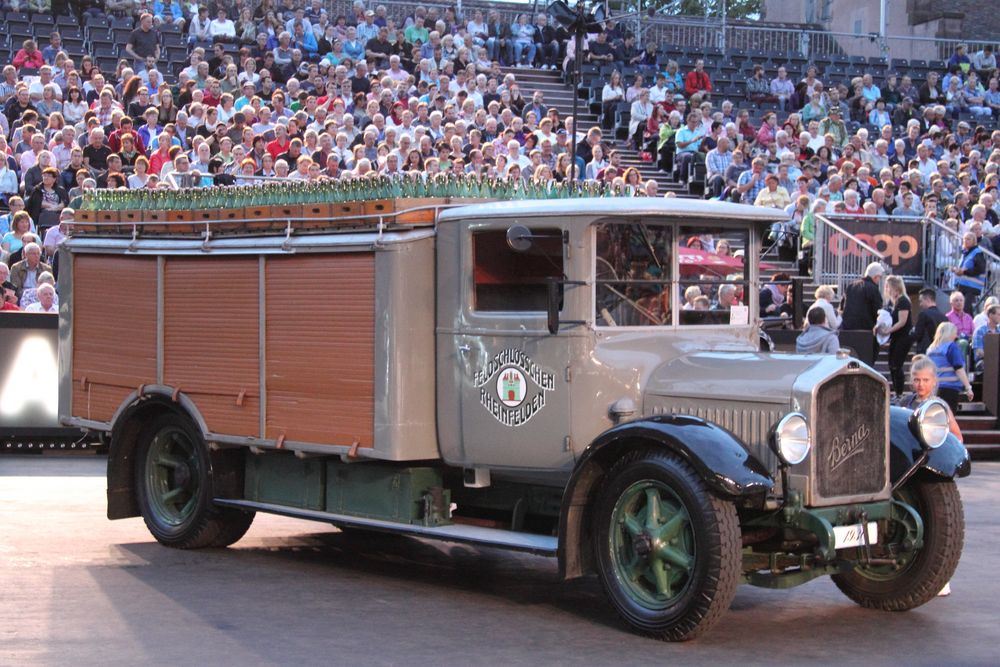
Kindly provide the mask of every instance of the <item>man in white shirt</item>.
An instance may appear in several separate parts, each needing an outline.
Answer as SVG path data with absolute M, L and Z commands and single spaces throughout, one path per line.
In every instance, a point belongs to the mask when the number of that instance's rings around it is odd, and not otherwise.
M 217 12 L 217 17 L 210 22 L 208 31 L 211 39 L 214 41 L 230 41 L 235 40 L 236 35 L 234 22 L 228 18 L 226 10 L 221 5 Z
M 666 79 L 664 73 L 658 73 L 656 79 L 656 85 L 650 89 L 650 94 L 649 101 L 654 104 L 658 104 L 667 99 L 671 92 L 665 87 Z
M 55 301 L 55 289 L 50 283 L 40 283 L 36 289 L 36 294 L 38 301 L 27 306 L 23 311 L 29 313 L 35 313 L 58 314 L 58 307 Z

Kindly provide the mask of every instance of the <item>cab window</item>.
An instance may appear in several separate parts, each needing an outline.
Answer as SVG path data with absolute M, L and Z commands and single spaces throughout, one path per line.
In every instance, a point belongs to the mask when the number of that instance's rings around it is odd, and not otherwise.
M 735 325 L 750 324 L 747 269 L 743 258 L 749 247 L 749 235 L 747 230 L 681 225 L 678 236 L 678 258 L 679 276 L 675 292 L 680 303 L 679 320 L 680 325 Z
M 636 221 L 630 223 L 612 222 L 596 224 L 595 321 L 597 326 L 659 326 L 672 324 L 671 307 L 672 227 L 667 224 L 652 224 Z
M 487 230 L 473 233 L 473 251 L 474 309 L 478 311 L 547 311 L 548 283 L 550 278 L 560 279 L 564 278 L 562 236 L 561 229 L 532 229 L 534 237 L 531 247 L 527 251 L 519 252 L 512 250 L 507 242 L 506 230 Z

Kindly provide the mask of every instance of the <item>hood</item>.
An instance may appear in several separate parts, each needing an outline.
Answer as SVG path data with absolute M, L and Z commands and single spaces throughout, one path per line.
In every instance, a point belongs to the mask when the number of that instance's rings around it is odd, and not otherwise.
M 651 375 L 646 390 L 646 396 L 673 396 L 688 399 L 696 398 L 717 400 L 729 397 L 742 401 L 788 404 L 791 399 L 794 382 L 803 372 L 819 364 L 834 360 L 831 356 L 749 352 L 741 353 L 719 352 L 706 352 L 684 356 L 660 366 Z

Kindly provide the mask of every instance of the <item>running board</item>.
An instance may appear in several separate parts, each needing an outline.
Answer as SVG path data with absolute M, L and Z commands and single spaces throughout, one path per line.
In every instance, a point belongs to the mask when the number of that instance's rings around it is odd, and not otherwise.
M 432 539 L 500 548 L 551 557 L 557 556 L 558 541 L 556 537 L 460 524 L 441 526 L 424 526 L 398 523 L 286 506 L 238 499 L 214 499 L 216 505 L 246 510 L 250 510 L 324 522 L 356 528 L 362 528 Z

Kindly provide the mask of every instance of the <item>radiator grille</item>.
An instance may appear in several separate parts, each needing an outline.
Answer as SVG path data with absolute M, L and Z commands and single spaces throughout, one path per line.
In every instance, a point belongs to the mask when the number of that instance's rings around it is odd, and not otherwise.
M 866 375 L 840 375 L 824 383 L 818 391 L 814 423 L 815 451 L 813 480 L 815 497 L 826 498 L 876 494 L 884 488 L 886 483 L 886 385 L 877 379 Z

